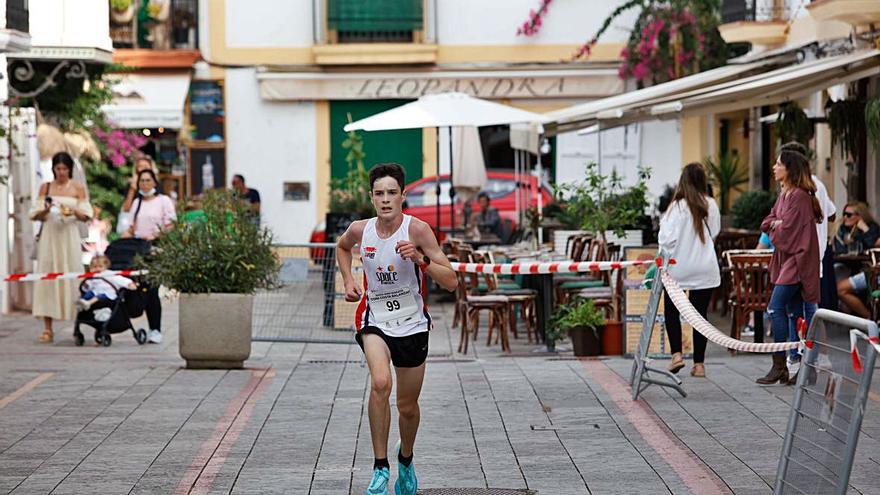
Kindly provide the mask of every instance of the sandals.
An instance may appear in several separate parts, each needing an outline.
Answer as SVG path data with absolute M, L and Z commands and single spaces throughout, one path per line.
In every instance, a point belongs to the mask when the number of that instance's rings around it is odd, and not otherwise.
M 681 353 L 674 353 L 672 356 L 672 360 L 667 368 L 669 372 L 675 374 L 686 366 Z
M 690 372 L 691 376 L 698 378 L 705 378 L 706 374 L 705 373 L 705 369 L 704 364 L 700 363 L 694 363 L 693 367 Z
M 54 334 L 52 330 L 46 329 L 45 329 L 42 334 L 38 337 L 38 342 L 41 343 L 53 343 L 54 339 Z

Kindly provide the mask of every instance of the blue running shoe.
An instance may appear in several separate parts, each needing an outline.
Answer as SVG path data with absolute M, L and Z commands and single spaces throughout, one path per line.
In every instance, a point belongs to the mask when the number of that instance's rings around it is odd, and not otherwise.
M 398 477 L 395 483 L 394 495 L 417 495 L 418 483 L 413 462 L 409 466 L 405 466 L 401 463 L 398 463 Z
M 373 477 L 366 491 L 366 495 L 388 495 L 386 486 L 390 478 L 389 468 L 381 468 L 373 469 Z

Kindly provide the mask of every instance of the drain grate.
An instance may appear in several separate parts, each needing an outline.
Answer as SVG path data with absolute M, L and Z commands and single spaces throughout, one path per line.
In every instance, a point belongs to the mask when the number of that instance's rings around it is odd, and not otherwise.
M 538 495 L 538 492 L 527 489 L 514 489 L 492 488 L 487 489 L 483 488 L 437 488 L 435 489 L 426 489 L 417 491 L 419 495 Z

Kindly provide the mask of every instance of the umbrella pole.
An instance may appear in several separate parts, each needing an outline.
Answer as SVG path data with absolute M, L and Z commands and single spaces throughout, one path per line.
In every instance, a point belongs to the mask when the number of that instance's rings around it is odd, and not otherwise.
M 518 225 L 521 225 L 520 210 L 520 202 L 521 190 L 520 186 L 519 163 L 519 150 L 514 149 L 514 170 L 515 192 L 515 213 L 517 220 Z
M 436 160 L 437 168 L 435 184 L 436 184 L 435 191 L 435 209 L 436 215 L 435 234 L 439 242 L 440 236 L 441 219 L 440 204 L 441 186 L 440 177 L 441 173 L 440 164 L 440 127 L 436 128 Z
M 454 207 L 455 196 L 456 194 L 454 184 L 453 146 L 453 136 L 452 127 L 449 126 L 449 157 L 450 175 L 449 173 L 450 187 L 449 193 L 450 201 L 450 226 L 453 230 L 455 228 Z
M 541 188 L 543 171 L 542 168 L 541 144 L 543 141 L 543 135 L 539 135 L 539 146 L 538 148 L 536 168 L 537 174 L 537 200 L 538 218 L 541 219 L 543 215 L 543 197 Z M 538 230 L 538 244 L 543 246 L 543 230 L 539 225 Z

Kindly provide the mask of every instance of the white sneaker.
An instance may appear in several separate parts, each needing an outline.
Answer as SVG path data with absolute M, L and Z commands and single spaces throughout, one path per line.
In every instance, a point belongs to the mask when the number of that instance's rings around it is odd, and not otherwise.
M 150 343 L 153 343 L 158 344 L 162 342 L 162 333 L 158 330 L 149 330 L 148 339 L 146 340 Z
M 800 359 L 794 360 L 789 356 L 786 363 L 788 371 L 790 376 L 796 375 L 799 369 L 800 365 Z

